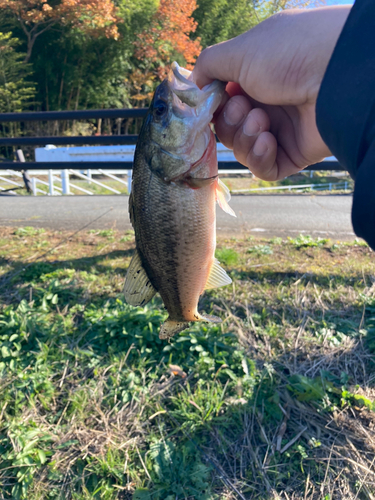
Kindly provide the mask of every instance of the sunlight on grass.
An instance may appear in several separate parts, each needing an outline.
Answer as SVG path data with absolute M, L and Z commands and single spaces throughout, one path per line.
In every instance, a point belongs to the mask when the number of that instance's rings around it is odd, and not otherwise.
M 0 241 L 6 242 L 0 257 L 0 378 L 0 488 L 4 499 L 35 500 L 71 499 L 206 500 L 237 498 L 236 490 L 247 499 L 283 498 L 283 492 L 295 499 L 338 498 L 370 498 L 374 493 L 372 465 L 375 455 L 375 396 L 373 371 L 375 346 L 375 312 L 373 252 L 359 242 L 344 243 L 302 236 L 284 241 L 280 238 L 265 240 L 253 238 L 219 240 L 216 255 L 233 278 L 234 284 L 202 295 L 200 309 L 222 317 L 222 325 L 196 324 L 168 342 L 158 339 L 158 331 L 167 314 L 158 295 L 144 308 L 133 308 L 124 302 L 122 292 L 126 270 L 134 250 L 134 232 L 123 235 L 114 229 L 86 231 L 59 245 L 68 235 L 51 231 L 4 228 L 0 230 Z M 39 262 L 38 256 L 57 246 Z

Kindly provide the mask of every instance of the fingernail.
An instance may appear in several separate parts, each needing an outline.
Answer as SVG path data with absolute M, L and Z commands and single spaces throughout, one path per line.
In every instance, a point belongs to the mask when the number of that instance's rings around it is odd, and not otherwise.
M 248 116 L 244 123 L 243 128 L 243 133 L 248 136 L 253 136 L 257 135 L 260 131 L 260 127 L 257 121 L 250 115 L 251 116 Z
M 262 156 L 267 152 L 268 148 L 266 144 L 263 140 L 259 140 L 259 138 L 255 143 L 253 150 L 254 155 L 258 156 Z
M 241 107 L 238 103 L 234 101 L 235 102 L 230 102 L 227 106 L 224 112 L 224 119 L 227 124 L 231 126 L 232 126 L 236 125 L 242 121 L 244 117 L 244 113 Z

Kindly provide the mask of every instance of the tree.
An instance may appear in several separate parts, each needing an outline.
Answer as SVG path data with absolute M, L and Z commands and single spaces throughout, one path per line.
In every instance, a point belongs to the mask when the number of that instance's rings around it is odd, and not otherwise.
M 35 89 L 33 85 L 25 82 L 25 78 L 30 72 L 30 68 L 22 62 L 24 54 L 15 51 L 21 42 L 16 38 L 12 38 L 10 33 L 5 34 L 0 32 L 0 112 L 17 112 L 25 109 L 35 94 Z
M 152 25 L 141 33 L 135 43 L 136 50 L 135 57 L 142 62 L 142 66 L 149 73 L 156 75 L 161 79 L 165 77 L 167 70 L 171 63 L 175 58 L 179 59 L 188 69 L 192 69 L 194 63 L 201 50 L 200 42 L 199 38 L 192 40 L 189 36 L 197 29 L 197 22 L 192 18 L 192 14 L 196 7 L 196 0 L 161 0 Z
M 6 10 L 14 15 L 14 16 L 19 23 L 27 38 L 27 53 L 25 58 L 25 62 L 29 62 L 36 39 L 42 34 L 57 24 L 68 25 L 94 37 L 103 34 L 109 38 L 118 38 L 116 8 L 112 0 L 62 0 L 59 2 L 52 0 L 0 0 L 0 9 Z
M 198 25 L 193 37 L 199 37 L 203 48 L 229 39 L 239 35 L 277 12 L 288 8 L 305 7 L 309 5 L 324 4 L 324 0 L 214 0 L 197 0 L 197 7 L 192 16 Z
M 203 48 L 234 37 L 246 31 L 255 25 L 257 21 L 254 8 L 251 1 L 246 0 L 198 0 L 198 4 L 196 10 L 192 13 L 197 25 L 197 29 L 194 35 L 200 38 L 201 42 Z

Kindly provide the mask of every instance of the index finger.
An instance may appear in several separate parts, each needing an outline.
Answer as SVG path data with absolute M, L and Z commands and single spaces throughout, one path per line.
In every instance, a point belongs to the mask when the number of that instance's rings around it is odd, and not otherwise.
M 238 40 L 242 35 L 240 37 L 209 47 L 202 51 L 197 60 L 193 72 L 193 77 L 196 84 L 201 88 L 206 85 L 217 79 L 226 82 L 234 82 L 238 83 L 241 69 L 242 57 L 238 50 Z

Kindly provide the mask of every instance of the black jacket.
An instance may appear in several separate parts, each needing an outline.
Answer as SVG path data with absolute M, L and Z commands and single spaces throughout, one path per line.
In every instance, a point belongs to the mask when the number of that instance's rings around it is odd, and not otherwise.
M 357 0 L 352 9 L 338 41 L 322 83 L 317 102 L 316 113 L 317 126 L 324 141 L 341 164 L 355 180 L 352 214 L 352 222 L 355 233 L 366 240 L 373 249 L 375 249 L 375 0 Z

